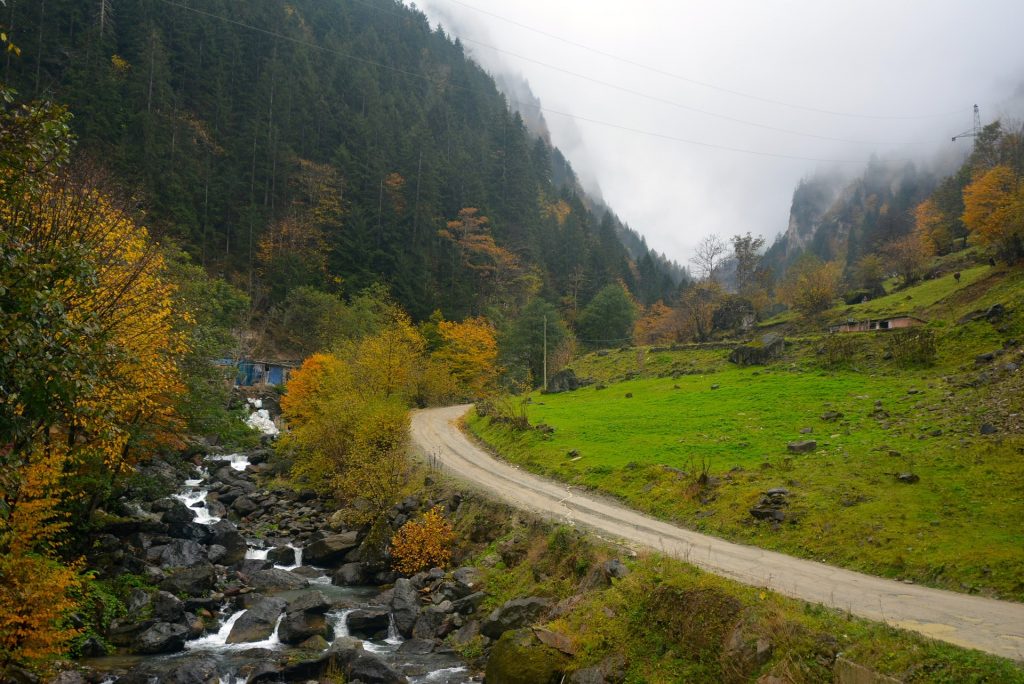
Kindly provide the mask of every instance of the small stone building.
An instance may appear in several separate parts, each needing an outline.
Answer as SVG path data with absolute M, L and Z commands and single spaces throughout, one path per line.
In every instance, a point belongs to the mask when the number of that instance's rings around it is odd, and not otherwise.
M 914 327 L 928 322 L 913 316 L 905 315 L 888 318 L 861 320 L 851 320 L 830 326 L 829 333 L 863 332 L 881 331 Z

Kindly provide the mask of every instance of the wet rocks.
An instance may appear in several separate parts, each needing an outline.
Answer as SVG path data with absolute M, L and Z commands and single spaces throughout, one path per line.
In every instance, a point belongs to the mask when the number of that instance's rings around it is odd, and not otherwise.
M 267 560 L 276 565 L 293 566 L 296 562 L 296 550 L 288 546 L 271 548 L 267 555 Z
M 180 596 L 182 595 L 195 596 L 202 595 L 214 588 L 217 578 L 216 572 L 211 563 L 202 562 L 190 567 L 182 569 L 165 578 L 159 585 L 161 589 Z
M 377 639 L 382 639 L 386 637 L 390 623 L 390 611 L 385 607 L 354 610 L 347 615 L 346 622 L 350 634 L 366 638 Z
M 354 531 L 329 535 L 310 544 L 303 550 L 304 561 L 310 564 L 321 566 L 332 566 L 343 560 L 346 554 L 359 545 L 358 533 Z
M 249 577 L 249 584 L 258 591 L 281 591 L 301 588 L 308 585 L 308 580 L 292 572 L 276 568 L 255 571 Z
M 361 562 L 344 563 L 332 576 L 332 583 L 341 586 L 352 586 L 366 584 L 370 574 L 368 566 Z
M 278 637 L 285 644 L 299 644 L 313 637 L 324 639 L 329 636 L 330 631 L 325 616 L 321 613 L 298 611 L 287 613 L 280 623 Z
M 412 631 L 418 616 L 420 608 L 419 594 L 409 579 L 401 578 L 395 582 L 391 606 L 397 630 L 403 637 L 408 638 L 412 636 Z
M 189 540 L 176 539 L 161 549 L 158 560 L 161 566 L 165 568 L 179 567 L 183 568 L 192 566 L 207 560 L 207 548 L 197 542 Z
M 138 635 L 133 645 L 133 649 L 136 653 L 145 654 L 152 654 L 171 653 L 181 650 L 184 646 L 188 630 L 183 626 L 166 622 L 157 622 Z
M 265 598 L 258 601 L 251 606 L 236 620 L 227 638 L 227 644 L 254 642 L 266 640 L 272 635 L 282 612 L 288 603 L 281 598 Z

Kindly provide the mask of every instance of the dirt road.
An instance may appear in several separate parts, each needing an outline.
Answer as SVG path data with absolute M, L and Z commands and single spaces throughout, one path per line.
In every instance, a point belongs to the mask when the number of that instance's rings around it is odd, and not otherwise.
M 792 597 L 845 610 L 859 616 L 922 633 L 926 636 L 1020 661 L 1024 659 L 1024 605 L 933 589 L 870 576 L 749 546 L 732 543 L 662 522 L 610 501 L 581 492 L 524 471 L 492 457 L 465 436 L 456 423 L 471 407 L 465 405 L 413 412 L 411 431 L 414 445 L 439 466 L 518 507 L 587 528 L 614 539 L 666 553 L 708 571 L 750 585 L 764 587 Z

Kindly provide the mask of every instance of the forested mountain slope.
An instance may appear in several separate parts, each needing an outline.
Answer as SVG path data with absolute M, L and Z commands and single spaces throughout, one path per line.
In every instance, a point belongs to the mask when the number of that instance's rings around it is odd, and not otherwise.
M 450 318 L 513 306 L 538 292 L 554 301 L 585 302 L 605 284 L 621 278 L 642 301 L 653 301 L 674 291 L 673 277 L 657 254 L 630 256 L 620 238 L 624 228 L 613 214 L 591 212 L 563 155 L 528 130 L 486 73 L 465 55 L 460 44 L 429 25 L 424 15 L 393 1 L 253 0 L 9 0 L 1 11 L 22 56 L 7 55 L 3 77 L 26 98 L 51 98 L 70 106 L 81 154 L 95 159 L 134 187 L 155 231 L 176 238 L 197 261 L 248 290 L 260 307 L 279 303 L 290 289 L 303 285 L 350 293 L 379 280 L 419 319 L 440 307 Z M 447 227 L 468 206 L 489 220 Z

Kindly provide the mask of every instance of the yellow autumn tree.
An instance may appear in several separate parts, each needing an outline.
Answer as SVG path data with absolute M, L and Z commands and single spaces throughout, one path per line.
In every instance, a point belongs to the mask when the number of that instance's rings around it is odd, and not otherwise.
M 459 322 L 444 321 L 438 322 L 438 333 L 441 339 L 441 346 L 433 355 L 433 359 L 442 365 L 452 377 L 463 398 L 480 398 L 486 396 L 495 389 L 500 368 L 497 363 L 498 349 L 494 328 L 486 318 L 478 317 Z
M 979 173 L 963 191 L 964 211 L 962 219 L 972 237 L 982 244 L 994 247 L 1006 261 L 1014 262 L 1024 256 L 1024 180 L 1007 165 L 999 165 Z
M 929 198 L 917 206 L 915 210 L 915 233 L 932 254 L 947 254 L 953 250 L 955 235 L 953 223 L 947 215 L 940 210 L 934 199 Z
M 375 523 L 403 495 L 408 482 L 410 466 L 406 452 L 409 402 L 417 387 L 423 352 L 423 339 L 405 313 L 395 312 L 391 320 L 377 331 L 340 344 L 332 353 L 312 355 L 292 376 L 281 408 L 290 428 L 281 445 L 293 452 L 293 474 L 319 490 L 364 502 L 353 515 L 358 523 Z
M 163 259 L 146 231 L 104 191 L 96 176 L 63 171 L 5 197 L 0 206 L 0 254 L 5 265 L 0 274 L 4 303 L 0 310 L 0 467 L 0 583 L 6 615 L 0 625 L 0 636 L 8 662 L 33 662 L 61 652 L 70 633 L 58 620 L 73 604 L 70 591 L 77 582 L 76 562 L 59 556 L 60 536 L 68 521 L 85 522 L 120 475 L 136 462 L 148 443 L 173 440 L 178 426 L 173 407 L 182 388 L 177 361 L 186 350 L 183 332 L 188 326 L 173 305 L 174 288 L 165 280 Z M 62 518 L 58 511 L 73 512 L 74 518 Z

